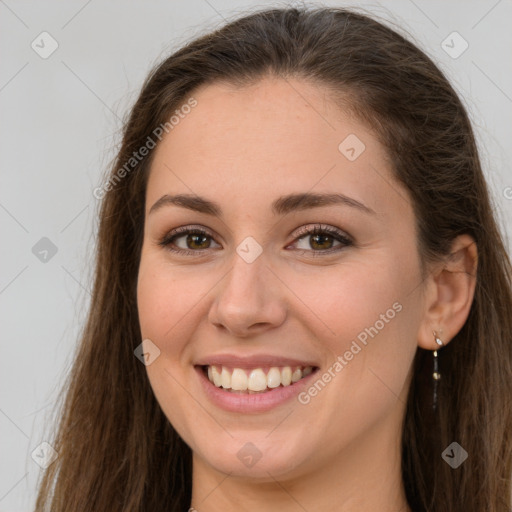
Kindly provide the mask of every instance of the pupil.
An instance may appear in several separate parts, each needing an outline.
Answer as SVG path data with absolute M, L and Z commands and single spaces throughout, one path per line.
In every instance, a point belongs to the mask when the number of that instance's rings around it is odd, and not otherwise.
M 322 240 L 323 238 L 323 242 L 321 241 L 320 240 L 319 245 L 324 245 L 326 240 L 332 238 L 328 235 L 315 235 L 314 234 L 313 239 L 318 240 L 318 239 Z M 322 247 L 322 248 L 326 248 L 326 247 Z M 327 248 L 331 248 L 329 247 L 327 247 Z M 316 241 L 315 243 L 317 243 Z
M 204 243 L 207 239 L 208 238 L 204 235 L 198 234 L 191 234 L 193 235 L 189 235 L 189 239 L 193 239 L 192 244 L 196 244 L 197 239 L 203 239 L 203 244 L 198 244 L 199 246 L 204 245 Z

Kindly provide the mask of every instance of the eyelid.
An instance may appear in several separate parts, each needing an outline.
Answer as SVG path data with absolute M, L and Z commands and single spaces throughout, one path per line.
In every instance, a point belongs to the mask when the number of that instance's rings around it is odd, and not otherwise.
M 345 239 L 353 243 L 352 237 L 347 233 L 340 229 L 326 224 L 318 223 L 314 223 L 313 225 L 309 224 L 309 225 L 302 226 L 299 230 L 294 232 L 293 235 L 295 240 L 301 238 L 306 235 L 311 235 L 317 233 L 326 233 L 330 235 Z

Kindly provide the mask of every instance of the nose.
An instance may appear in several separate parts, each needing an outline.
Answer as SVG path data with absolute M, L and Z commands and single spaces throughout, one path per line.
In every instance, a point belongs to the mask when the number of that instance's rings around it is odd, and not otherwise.
M 279 326 L 283 323 L 286 317 L 287 309 L 286 299 L 283 295 L 283 285 L 270 268 L 268 268 L 266 259 L 263 252 L 255 261 L 249 263 L 235 253 L 233 259 L 233 264 L 231 269 L 214 289 L 216 294 L 211 306 L 208 317 L 209 321 L 219 329 L 226 331 L 235 337 L 245 338 Z

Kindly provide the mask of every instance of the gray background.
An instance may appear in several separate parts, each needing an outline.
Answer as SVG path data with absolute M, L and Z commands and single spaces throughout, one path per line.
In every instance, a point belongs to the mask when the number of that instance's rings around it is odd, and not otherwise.
M 98 202 L 91 193 L 98 185 L 119 144 L 122 121 L 150 67 L 189 39 L 219 26 L 248 9 L 257 10 L 265 6 L 283 6 L 291 3 L 214 0 L 128 2 L 99 0 L 58 2 L 0 0 L 0 67 L 1 149 L 0 224 L 2 229 L 0 291 L 1 322 L 3 333 L 0 366 L 0 512 L 29 511 L 34 505 L 36 483 L 42 469 L 31 459 L 31 452 L 49 437 L 51 413 L 60 386 L 68 371 L 88 306 Z M 512 206 L 511 144 L 512 138 L 511 1 L 443 1 L 399 0 L 379 3 L 325 2 L 321 5 L 362 7 L 403 27 L 448 75 L 470 111 L 499 221 L 510 245 Z M 457 59 L 449 56 L 442 47 L 443 41 L 456 30 L 470 45 Z M 60 46 L 45 60 L 31 48 L 32 40 L 42 46 L 39 35 L 46 30 Z M 47 242 L 40 239 L 46 236 L 58 251 L 44 253 Z

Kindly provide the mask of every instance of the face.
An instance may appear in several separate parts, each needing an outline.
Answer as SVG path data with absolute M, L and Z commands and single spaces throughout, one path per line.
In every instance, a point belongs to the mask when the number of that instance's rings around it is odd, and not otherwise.
M 303 475 L 334 465 L 353 449 L 383 451 L 398 438 L 423 309 L 414 215 L 406 192 L 393 178 L 385 151 L 368 128 L 333 105 L 323 88 L 299 80 L 266 79 L 241 89 L 219 83 L 198 89 L 193 95 L 198 104 L 176 124 L 156 149 L 147 186 L 144 238 L 138 280 L 138 306 L 142 336 L 149 351 L 158 354 L 146 368 L 156 398 L 173 427 L 193 450 L 194 462 L 228 474 L 264 478 Z

